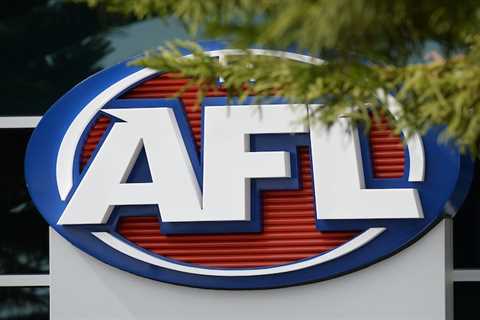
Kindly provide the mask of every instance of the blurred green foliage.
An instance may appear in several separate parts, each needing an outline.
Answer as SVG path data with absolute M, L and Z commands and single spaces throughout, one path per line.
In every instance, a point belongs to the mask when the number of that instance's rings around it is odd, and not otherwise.
M 286 96 L 290 101 L 308 103 L 321 100 L 325 104 L 314 116 L 319 122 L 330 125 L 341 115 L 348 115 L 354 124 L 359 121 L 370 125 L 371 115 L 390 114 L 385 110 L 390 106 L 382 91 L 394 94 L 402 107 L 390 120 L 395 129 L 423 133 L 433 126 L 440 125 L 445 126 L 443 138 L 455 140 L 462 149 L 478 153 L 478 142 L 480 134 L 480 33 L 480 3 L 476 1 L 425 0 L 421 1 L 407 0 L 384 1 L 380 0 L 241 0 L 232 1 L 210 0 L 194 1 L 188 0 L 84 0 L 90 4 L 139 18 L 174 15 L 181 19 L 193 36 L 202 31 L 203 36 L 228 40 L 233 47 L 242 50 L 255 46 L 279 50 L 292 50 L 324 59 L 326 64 L 306 64 L 277 57 L 261 57 L 248 54 L 230 57 L 226 64 L 220 64 L 218 60 L 210 59 L 193 43 L 174 41 L 157 52 L 152 52 L 138 62 L 142 65 L 167 71 L 176 71 L 193 78 L 196 84 L 201 84 L 199 95 L 203 94 L 205 87 L 220 75 L 225 81 L 224 85 L 233 96 L 237 92 Z M 194 59 L 182 60 L 178 47 L 185 47 L 194 52 Z M 249 88 L 244 91 L 246 82 Z

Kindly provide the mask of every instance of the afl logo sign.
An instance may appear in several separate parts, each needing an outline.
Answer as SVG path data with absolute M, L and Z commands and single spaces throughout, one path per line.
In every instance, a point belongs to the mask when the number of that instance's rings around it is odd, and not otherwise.
M 195 88 L 175 95 L 188 81 L 177 76 L 123 63 L 98 73 L 78 85 L 59 100 L 45 115 L 31 137 L 26 155 L 26 180 L 34 202 L 44 217 L 55 230 L 80 249 L 108 264 L 144 277 L 172 283 L 198 287 L 237 289 L 272 288 L 328 279 L 369 265 L 395 253 L 419 238 L 448 213 L 452 212 L 463 202 L 471 177 L 472 162 L 451 147 L 437 143 L 439 130 L 432 130 L 422 137 L 414 136 L 402 144 L 402 137 L 392 133 L 386 122 L 375 123 L 370 133 L 348 128 L 347 119 L 342 118 L 330 129 L 298 122 L 322 105 L 289 105 L 280 99 L 270 99 L 268 104 L 256 106 L 253 97 L 230 105 L 221 86 L 211 90 L 198 108 Z M 256 54 L 283 56 L 308 63 L 316 60 L 302 55 L 263 50 L 252 50 Z M 204 47 L 210 55 L 221 57 L 238 52 L 210 44 Z

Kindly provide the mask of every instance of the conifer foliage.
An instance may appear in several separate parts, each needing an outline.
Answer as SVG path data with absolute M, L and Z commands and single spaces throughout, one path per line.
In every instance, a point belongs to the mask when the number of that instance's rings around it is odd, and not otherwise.
M 181 20 L 194 37 L 226 39 L 231 47 L 244 51 L 243 55 L 228 56 L 224 64 L 209 57 L 193 42 L 173 41 L 157 51 L 150 52 L 136 63 L 161 70 L 178 72 L 193 79 L 192 84 L 200 85 L 199 96 L 220 76 L 230 95 L 282 96 L 293 102 L 311 103 L 321 101 L 324 106 L 313 115 L 318 122 L 330 125 L 340 116 L 349 116 L 354 124 L 360 122 L 369 126 L 373 116 L 386 115 L 397 131 L 425 133 L 431 126 L 444 125 L 443 138 L 453 140 L 464 150 L 478 154 L 478 143 L 480 132 L 480 2 L 473 0 L 454 1 L 446 0 L 332 0 L 140 0 L 86 0 L 91 5 L 99 5 L 139 18 L 175 16 Z M 294 51 L 322 59 L 324 63 L 301 63 L 284 58 L 252 55 L 247 49 L 252 47 Z M 384 93 L 393 94 L 401 107 L 391 114 L 391 101 Z M 188 59 L 181 58 L 184 48 L 191 50 L 194 56 Z

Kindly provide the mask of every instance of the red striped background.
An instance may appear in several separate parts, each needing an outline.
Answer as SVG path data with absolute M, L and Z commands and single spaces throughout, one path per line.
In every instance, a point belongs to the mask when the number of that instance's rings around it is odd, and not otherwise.
M 395 135 L 390 128 L 385 117 L 381 121 L 373 123 L 369 135 L 370 146 L 371 148 L 374 176 L 377 178 L 401 178 L 404 174 L 404 165 L 405 161 L 404 146 L 399 135 Z
M 314 256 L 337 247 L 355 237 L 357 232 L 319 232 L 315 226 L 315 216 L 309 148 L 299 148 L 301 181 L 302 189 L 291 191 L 262 191 L 263 225 L 263 233 L 240 234 L 186 235 L 163 235 L 160 231 L 160 225 L 157 217 L 128 217 L 120 219 L 118 230 L 121 235 L 138 245 L 157 254 L 181 261 L 211 267 L 242 268 L 279 265 Z M 400 137 L 393 135 L 385 120 L 372 126 L 370 137 L 374 173 L 376 178 L 393 178 L 403 176 L 404 160 L 404 153 Z M 122 96 L 123 99 L 142 98 L 172 98 L 187 83 L 187 79 L 182 79 L 173 74 L 164 74 L 153 79 L 145 81 Z M 192 87 L 179 96 L 182 102 L 198 148 L 201 142 L 201 115 L 196 93 L 197 88 Z M 84 145 L 81 160 L 82 166 L 87 162 L 110 121 L 105 117 L 100 117 L 90 132 Z M 225 92 L 218 89 L 208 91 L 207 96 L 224 96 Z

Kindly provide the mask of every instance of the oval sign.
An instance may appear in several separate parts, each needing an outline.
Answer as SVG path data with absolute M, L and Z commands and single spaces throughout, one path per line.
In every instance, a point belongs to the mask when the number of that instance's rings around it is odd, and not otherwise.
M 346 119 L 340 119 L 329 131 L 296 121 L 322 106 L 305 104 L 289 105 L 277 98 L 268 99 L 268 103 L 258 106 L 253 97 L 229 103 L 220 83 L 209 91 L 198 108 L 195 87 L 175 95 L 189 81 L 175 75 L 129 65 L 125 62 L 98 73 L 80 83 L 55 103 L 42 119 L 32 135 L 26 154 L 26 178 L 29 191 L 37 208 L 54 229 L 78 248 L 112 266 L 145 277 L 171 283 L 207 288 L 240 289 L 274 288 L 324 280 L 357 270 L 392 255 L 412 243 L 460 205 L 466 195 L 472 176 L 472 161 L 451 147 L 437 143 L 439 129 L 433 129 L 423 136 L 414 136 L 405 143 L 391 131 L 386 122 L 376 122 L 367 136 L 363 131 L 347 129 Z M 307 63 L 323 63 L 317 59 L 297 54 L 255 49 L 254 54 L 279 56 Z M 239 53 L 216 42 L 202 45 L 211 56 L 218 57 Z

